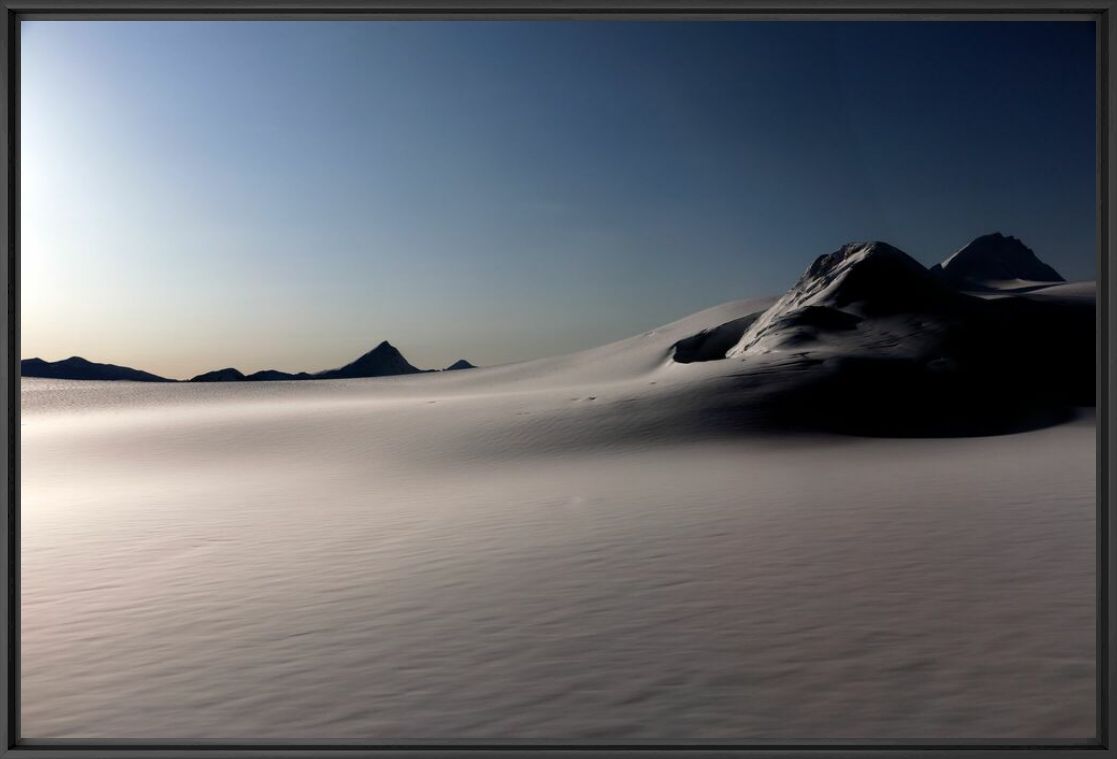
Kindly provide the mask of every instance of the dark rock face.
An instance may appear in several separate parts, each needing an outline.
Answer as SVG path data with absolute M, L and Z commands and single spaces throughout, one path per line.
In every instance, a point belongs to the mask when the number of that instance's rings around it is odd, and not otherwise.
M 672 356 L 677 363 L 689 363 L 710 361 L 724 359 L 727 353 L 741 338 L 744 333 L 763 312 L 757 312 L 725 323 L 683 339 L 674 344 Z
M 1018 279 L 1039 282 L 1061 282 L 1065 279 L 1050 266 L 1041 261 L 1032 250 L 1017 238 L 1003 235 L 998 232 L 977 238 L 930 270 L 958 286 L 977 285 L 989 282 Z
M 83 358 L 75 356 L 55 362 L 47 362 L 40 358 L 25 359 L 21 361 L 21 376 L 30 377 L 59 379 L 158 382 L 174 382 L 172 380 L 140 370 L 116 365 L 91 362 Z
M 806 327 L 820 330 L 845 331 L 854 329 L 861 322 L 862 318 L 838 309 L 825 306 L 807 305 L 781 318 L 776 324 L 781 327 L 787 328 Z
M 189 380 L 191 382 L 220 382 L 243 381 L 246 379 L 245 375 L 235 368 L 226 368 L 201 374 L 194 377 Z
M 464 359 L 460 359 L 446 368 L 445 371 L 469 369 L 476 368 L 474 365 Z
M 356 378 L 389 376 L 419 373 L 421 371 L 409 363 L 398 350 L 387 341 L 383 341 L 375 348 L 349 364 L 339 368 L 318 373 L 314 378 L 323 379 Z

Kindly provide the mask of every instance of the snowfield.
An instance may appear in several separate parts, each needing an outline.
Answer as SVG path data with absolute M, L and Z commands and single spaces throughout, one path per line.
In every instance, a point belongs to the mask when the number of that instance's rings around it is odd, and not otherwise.
M 1009 385 L 981 357 L 1015 352 L 998 304 L 1008 303 L 1035 326 L 1062 304 L 1079 318 L 1092 314 L 1092 289 L 1074 284 L 980 299 L 946 296 L 914 270 L 906 296 L 880 300 L 874 274 L 907 270 L 890 251 L 850 248 L 817 263 L 788 297 L 728 303 L 632 338 L 569 356 L 497 367 L 372 379 L 182 384 L 25 379 L 22 383 L 22 729 L 26 739 L 340 743 L 460 741 L 723 742 L 738 741 L 1089 740 L 1095 733 L 1096 424 L 1090 404 L 1055 403 L 1081 391 L 1061 364 L 1033 372 L 1038 390 L 1012 399 L 1043 406 L 1022 422 L 1015 404 L 985 414 Z M 1048 344 L 1008 370 L 1065 359 Z M 850 434 L 849 424 L 865 415 L 889 435 Z M 898 302 L 923 304 L 916 312 L 896 313 Z M 961 323 L 980 328 L 952 343 Z M 849 363 L 866 351 L 885 362 Z M 850 276 L 849 262 L 874 262 Z

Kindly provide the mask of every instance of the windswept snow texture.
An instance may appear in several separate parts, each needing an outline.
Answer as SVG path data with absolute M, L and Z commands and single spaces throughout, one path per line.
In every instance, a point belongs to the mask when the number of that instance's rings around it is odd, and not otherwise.
M 1095 292 L 1092 283 L 1004 284 L 964 292 L 889 244 L 853 243 L 815 261 L 784 297 L 724 304 L 631 338 L 568 356 L 467 371 L 418 372 L 387 342 L 320 382 L 121 383 L 22 381 L 22 727 L 26 738 L 387 743 L 430 740 L 651 742 L 992 740 L 1085 741 L 1095 732 Z
M 1088 740 L 1095 727 L 1095 425 L 1092 409 L 1050 400 L 1062 410 L 1013 434 L 884 438 L 837 434 L 823 407 L 847 404 L 846 362 L 871 346 L 878 358 L 914 353 L 887 340 L 923 319 L 933 326 L 958 318 L 957 301 L 891 250 L 860 274 L 846 264 L 879 255 L 862 247 L 812 267 L 813 279 L 783 299 L 728 303 L 644 334 L 577 354 L 499 367 L 331 382 L 89 383 L 22 381 L 22 730 L 26 738 L 384 743 L 431 740 L 628 742 L 733 741 Z M 1030 326 L 1071 304 L 1092 304 L 1087 286 L 1065 292 L 965 301 L 1039 309 Z M 922 314 L 901 314 L 860 287 L 880 271 L 923 298 Z M 724 337 L 739 339 L 735 358 L 679 362 L 679 347 Z M 895 404 L 888 416 L 935 400 L 903 385 L 891 394 L 851 402 Z M 1027 355 L 1034 366 L 1066 358 L 1042 342 Z M 876 382 L 893 369 L 861 368 L 863 377 Z

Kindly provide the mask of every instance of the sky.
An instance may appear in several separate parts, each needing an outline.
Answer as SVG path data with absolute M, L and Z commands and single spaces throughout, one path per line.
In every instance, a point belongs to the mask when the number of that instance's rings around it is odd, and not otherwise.
M 815 258 L 850 241 L 885 240 L 930 266 L 984 232 L 1015 234 L 1068 279 L 1094 279 L 1096 270 L 1095 33 L 1092 22 L 704 21 L 415 21 L 23 21 L 21 33 L 21 356 L 56 360 L 73 355 L 181 378 L 222 367 L 316 371 L 343 365 L 387 338 L 420 368 L 441 368 L 462 357 L 483 366 L 564 353 L 627 337 L 727 300 L 783 293 Z

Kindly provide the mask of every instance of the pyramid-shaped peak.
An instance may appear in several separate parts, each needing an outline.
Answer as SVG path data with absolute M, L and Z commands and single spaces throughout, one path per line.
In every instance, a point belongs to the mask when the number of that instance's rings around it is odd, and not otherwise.
M 386 376 L 416 373 L 421 371 L 410 364 L 398 349 L 391 345 L 388 341 L 384 340 L 375 347 L 350 363 L 340 368 L 318 373 L 316 376 L 326 379 Z
M 997 281 L 1018 280 L 1044 282 L 1060 282 L 1065 280 L 1057 271 L 1043 261 L 1025 244 L 1017 238 L 997 231 L 976 238 L 933 269 L 956 283 L 980 283 Z
M 919 263 L 902 251 L 886 242 L 878 241 L 849 242 L 834 252 L 820 256 L 814 261 L 805 273 L 802 279 L 811 279 L 826 276 L 847 268 L 864 263 L 890 261 L 915 270 L 924 269 Z
M 399 356 L 402 357 L 401 352 L 387 340 L 384 340 L 362 355 L 358 360 L 369 357 L 378 358 L 386 358 Z

